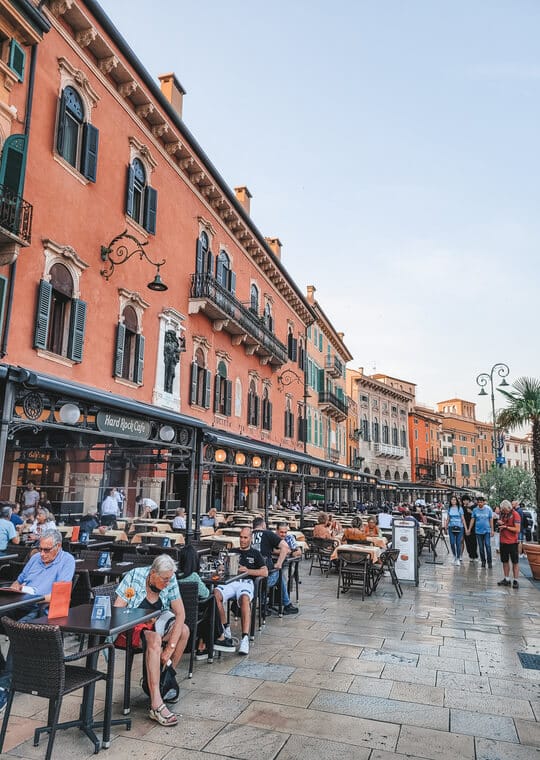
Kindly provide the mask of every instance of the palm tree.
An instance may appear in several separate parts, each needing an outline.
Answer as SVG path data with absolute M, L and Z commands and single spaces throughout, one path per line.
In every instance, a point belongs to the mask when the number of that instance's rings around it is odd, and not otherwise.
M 508 400 L 508 406 L 499 413 L 497 423 L 500 428 L 511 430 L 528 424 L 532 425 L 532 436 L 533 464 L 536 492 L 536 501 L 537 513 L 540 506 L 540 380 L 524 377 L 520 377 L 512 386 L 513 390 L 509 391 L 497 388 Z M 538 530 L 538 539 L 540 544 L 540 530 Z

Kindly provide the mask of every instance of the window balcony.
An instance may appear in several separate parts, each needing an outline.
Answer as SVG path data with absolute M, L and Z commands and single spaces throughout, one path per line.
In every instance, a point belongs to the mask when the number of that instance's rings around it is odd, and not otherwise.
M 339 449 L 331 448 L 329 448 L 327 453 L 329 458 L 331 462 L 336 463 L 338 463 L 340 458 L 340 453 Z
M 337 421 L 344 421 L 348 415 L 348 404 L 346 400 L 341 399 L 333 393 L 327 392 L 319 392 L 318 399 L 318 404 L 321 410 Z
M 343 377 L 344 366 L 340 359 L 335 355 L 327 355 L 325 359 L 325 368 L 330 376 L 334 378 Z
M 19 195 L 17 195 L 5 185 L 0 185 L 0 249 L 4 248 L 8 248 L 14 245 L 29 245 L 31 241 L 31 232 L 33 207 Z
M 230 334 L 234 345 L 243 344 L 247 355 L 257 355 L 261 363 L 281 366 L 288 362 L 287 348 L 267 327 L 261 318 L 245 306 L 229 291 L 218 282 L 214 276 L 208 273 L 198 273 L 191 276 L 191 286 L 189 304 L 189 314 L 195 314 L 202 312 L 211 320 L 216 331 L 224 331 Z
M 397 446 L 392 445 L 384 443 L 376 443 L 375 446 L 375 455 L 380 456 L 386 457 L 392 459 L 401 459 L 406 457 L 407 453 L 407 449 L 403 447 Z

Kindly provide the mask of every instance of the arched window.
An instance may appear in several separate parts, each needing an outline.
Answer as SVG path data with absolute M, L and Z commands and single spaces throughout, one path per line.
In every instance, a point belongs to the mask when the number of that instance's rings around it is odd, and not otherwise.
M 55 263 L 50 267 L 49 280 L 41 280 L 38 295 L 37 313 L 34 340 L 34 347 L 43 349 L 78 362 L 82 362 L 86 316 L 86 303 L 74 297 L 74 285 L 73 278 L 67 267 L 60 263 Z
M 294 434 L 294 415 L 291 409 L 291 401 L 288 397 L 286 404 L 286 407 L 284 415 L 284 436 L 287 438 L 293 438 Z
M 269 398 L 269 392 L 268 387 L 265 387 L 263 391 L 262 406 L 262 429 L 270 431 L 272 428 L 272 404 Z
M 250 293 L 250 309 L 254 314 L 258 315 L 259 311 L 259 290 L 255 284 L 251 284 Z
M 304 339 L 299 337 L 298 344 L 298 365 L 300 370 L 305 371 L 305 356 Z
M 235 417 L 241 417 L 242 409 L 242 383 L 240 379 L 241 378 L 237 378 L 235 382 Z
M 202 230 L 196 244 L 196 274 L 200 275 L 209 273 L 213 274 L 213 256 L 210 250 L 210 245 L 209 238 L 206 232 Z
M 389 442 L 389 429 L 386 420 L 383 424 L 382 429 L 382 443 L 384 444 L 388 444 Z
M 391 478 L 391 474 L 390 470 L 387 469 L 385 472 L 384 477 L 386 480 L 390 480 Z
M 362 439 L 366 442 L 370 440 L 369 433 L 369 423 L 366 415 L 364 415 L 362 419 L 361 427 L 362 435 Z
M 157 191 L 148 184 L 147 173 L 143 163 L 139 158 L 134 158 L 132 162 L 128 167 L 126 199 L 126 214 L 150 233 L 155 235 L 156 227 L 157 199 Z
M 257 427 L 259 423 L 259 416 L 260 400 L 257 394 L 255 381 L 252 379 L 249 386 L 247 410 L 247 421 L 248 425 Z
M 370 474 L 370 469 L 371 468 L 367 467 L 365 468 L 364 468 L 363 472 L 366 474 Z
M 309 407 L 307 411 L 306 434 L 307 437 L 306 442 L 311 444 L 312 440 L 312 415 L 311 410 Z
M 406 432 L 404 427 L 402 427 L 400 431 L 400 445 L 404 448 L 408 447 L 407 446 L 407 437 Z
M 114 368 L 114 376 L 136 383 L 141 385 L 143 377 L 145 338 L 140 334 L 137 313 L 132 306 L 128 305 L 123 308 L 122 321 L 118 324 Z
M 380 439 L 379 425 L 378 418 L 374 417 L 372 424 L 373 441 L 376 443 L 379 443 Z
M 408 481 L 409 479 L 408 473 L 405 471 L 403 474 L 403 481 Z
M 292 361 L 296 361 L 297 357 L 298 349 L 298 341 L 294 338 L 293 331 L 290 326 L 288 330 L 287 343 L 287 350 L 288 358 Z
M 205 358 L 204 354 L 201 348 L 197 348 L 194 360 L 191 366 L 191 383 L 190 404 L 205 408 L 209 408 L 210 404 L 210 371 L 206 369 Z
M 399 481 L 400 480 L 400 476 L 399 471 L 395 471 L 394 475 L 394 479 L 395 481 Z
M 299 406 L 298 409 L 298 441 L 302 442 L 306 442 L 306 422 L 304 417 L 303 410 L 302 406 Z
M 381 477 L 381 473 L 380 469 L 377 468 L 375 471 L 374 476 L 375 474 L 375 476 L 380 478 Z
M 263 319 L 265 327 L 271 332 L 273 331 L 273 319 L 270 302 L 266 302 L 264 310 L 264 315 Z
M 83 102 L 78 92 L 72 86 L 66 86 L 63 91 L 60 99 L 56 140 L 56 149 L 59 155 L 91 181 L 95 182 L 97 169 L 97 157 L 99 133 L 97 129 L 86 121 Z
M 217 372 L 215 377 L 214 396 L 214 412 L 227 416 L 231 416 L 232 392 L 232 385 L 231 381 L 227 379 L 227 367 L 224 361 L 220 361 L 218 365 Z
M 236 280 L 236 274 L 232 271 L 229 257 L 227 253 L 222 250 L 217 257 L 216 266 L 216 280 L 224 289 L 230 292 L 234 295 L 235 294 Z
M 397 446 L 399 445 L 398 434 L 398 430 L 396 425 L 392 425 L 392 444 L 393 446 Z

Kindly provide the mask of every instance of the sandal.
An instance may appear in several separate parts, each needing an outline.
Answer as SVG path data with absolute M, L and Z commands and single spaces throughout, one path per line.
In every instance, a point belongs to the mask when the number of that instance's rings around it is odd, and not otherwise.
M 167 716 L 162 715 L 164 710 L 168 709 L 165 703 L 162 703 L 158 708 L 154 709 L 150 707 L 149 714 L 150 719 L 154 720 L 163 726 L 173 726 L 177 725 L 178 721 L 177 716 L 171 713 Z

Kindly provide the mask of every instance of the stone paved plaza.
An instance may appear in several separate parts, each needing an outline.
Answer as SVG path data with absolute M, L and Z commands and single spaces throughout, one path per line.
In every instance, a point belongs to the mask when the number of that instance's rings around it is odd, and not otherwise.
M 540 653 L 540 584 L 521 576 L 519 591 L 499 588 L 500 564 L 488 572 L 465 560 L 461 568 L 454 568 L 446 557 L 444 566 L 421 565 L 419 587 L 404 586 L 403 598 L 398 600 L 388 579 L 382 582 L 375 597 L 362 601 L 357 591 L 336 599 L 337 575 L 322 579 L 317 569 L 308 577 L 309 562 L 303 561 L 299 615 L 282 619 L 270 618 L 263 633 L 257 635 L 248 659 L 229 654 L 213 664 L 197 663 L 192 681 L 182 680 L 181 700 L 172 708 L 181 716 L 178 727 L 162 728 L 147 718 L 147 703 L 138 685 L 140 658 L 134 664 L 133 730 L 115 730 L 110 750 L 101 752 L 103 757 L 154 760 L 238 758 L 248 760 L 291 760 L 295 758 L 357 760 L 393 760 L 423 758 L 435 760 L 540 760 L 540 671 L 523 669 L 516 652 Z M 3 757 L 43 758 L 46 739 L 35 749 L 29 736 L 46 718 L 45 701 L 20 695 L 16 699 Z M 74 729 L 57 735 L 53 757 L 73 760 L 92 757 L 92 745 Z M 78 696 L 66 699 L 63 717 L 75 716 L 79 703 Z M 119 704 L 122 683 L 117 678 L 115 702 Z M 119 656 L 117 673 L 121 675 L 124 666 Z

